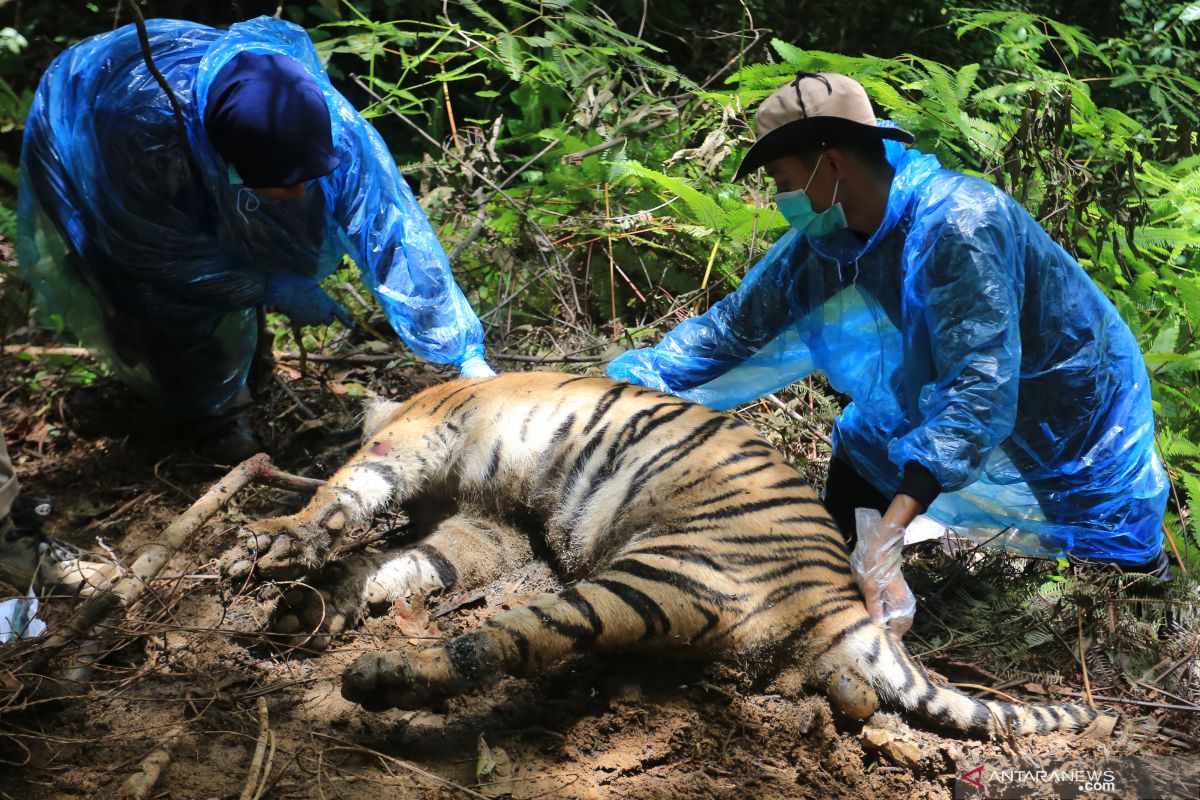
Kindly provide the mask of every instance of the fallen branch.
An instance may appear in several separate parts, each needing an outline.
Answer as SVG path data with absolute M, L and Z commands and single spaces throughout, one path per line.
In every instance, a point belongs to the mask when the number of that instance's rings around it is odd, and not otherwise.
M 162 741 L 161 745 L 143 760 L 138 771 L 125 780 L 118 793 L 120 800 L 143 800 L 151 795 L 163 771 L 170 762 L 173 749 L 187 727 L 186 723 L 181 723 L 168 731 Z
M 39 681 L 48 677 L 44 674 L 50 661 L 80 639 L 93 638 L 92 633 L 97 626 L 116 612 L 125 609 L 144 592 L 148 585 L 165 567 L 179 548 L 215 513 L 227 504 L 236 493 L 248 483 L 273 470 L 268 455 L 259 453 L 238 465 L 170 524 L 155 543 L 148 546 L 115 586 L 98 592 L 82 603 L 76 610 L 36 651 L 26 666 L 26 672 Z M 39 683 L 34 692 L 47 688 Z

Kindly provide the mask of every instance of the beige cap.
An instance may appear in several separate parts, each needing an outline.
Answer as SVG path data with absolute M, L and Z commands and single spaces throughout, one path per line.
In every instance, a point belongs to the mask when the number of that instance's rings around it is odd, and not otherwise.
M 835 73 L 802 73 L 773 93 L 760 104 L 755 114 L 754 123 L 757 140 L 740 165 L 734 180 L 739 180 L 747 174 L 780 157 L 793 154 L 815 146 L 833 146 L 851 139 L 878 138 L 910 143 L 915 139 L 912 134 L 899 128 L 879 126 L 865 90 L 861 84 L 847 76 Z

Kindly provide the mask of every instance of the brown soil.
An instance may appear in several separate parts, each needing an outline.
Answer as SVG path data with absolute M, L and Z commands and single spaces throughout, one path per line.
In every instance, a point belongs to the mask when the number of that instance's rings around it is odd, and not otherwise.
M 1080 747 L 1064 736 L 991 744 L 948 739 L 882 714 L 871 723 L 897 732 L 920 749 L 919 763 L 907 767 L 862 744 L 862 725 L 834 721 L 825 698 L 749 682 L 734 665 L 661 663 L 637 658 L 581 658 L 533 680 L 508 679 L 490 691 L 456 699 L 432 711 L 368 713 L 340 698 L 339 672 L 357 654 L 369 648 L 401 647 L 412 634 L 451 635 L 554 584 L 553 575 L 537 564 L 492 586 L 482 597 L 433 599 L 429 607 L 462 605 L 431 620 L 421 601 L 374 618 L 322 656 L 300 657 L 275 652 L 254 635 L 271 613 L 272 592 L 258 587 L 229 587 L 216 580 L 209 562 L 231 544 L 239 522 L 298 508 L 301 495 L 250 486 L 179 554 L 129 616 L 125 645 L 102 659 L 92 691 L 56 705 L 0 711 L 1 798 L 110 798 L 175 726 L 184 724 L 153 797 L 241 797 L 260 733 L 256 704 L 265 697 L 273 747 L 266 798 L 478 797 L 555 798 L 950 798 L 962 764 L 1007 762 L 1019 754 L 1068 753 Z M 183 434 L 110 380 L 74 390 L 38 380 L 33 367 L 5 357 L 3 425 L 26 492 L 52 496 L 58 505 L 52 533 L 95 552 L 102 542 L 124 558 L 145 545 L 225 471 L 187 454 Z M 275 385 L 256 412 L 265 443 L 280 468 L 323 477 L 357 445 L 353 430 L 357 401 L 344 393 L 352 379 L 402 396 L 440 376 L 399 368 L 371 371 L 330 370 L 323 385 L 283 370 L 288 389 Z M 48 602 L 51 626 L 70 607 L 66 599 Z M 1109 752 L 1110 741 L 1091 741 L 1097 756 Z M 0 673 L 14 665 L 0 650 Z

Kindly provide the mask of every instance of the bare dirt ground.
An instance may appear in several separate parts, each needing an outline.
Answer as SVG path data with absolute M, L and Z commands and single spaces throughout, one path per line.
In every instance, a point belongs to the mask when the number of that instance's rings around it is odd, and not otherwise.
M 538 564 L 498 582 L 481 595 L 411 600 L 373 618 L 322 656 L 280 653 L 254 635 L 269 617 L 274 594 L 256 586 L 231 587 L 217 580 L 210 561 L 231 544 L 242 521 L 294 510 L 305 500 L 300 494 L 254 486 L 244 490 L 180 552 L 128 616 L 120 646 L 102 656 L 90 691 L 49 706 L 25 704 L 10 691 L 0 692 L 0 798 L 111 798 L 154 750 L 167 746 L 171 761 L 150 796 L 176 798 L 601 798 L 951 798 L 965 764 L 1009 765 L 1035 755 L 1173 753 L 1195 759 L 1197 714 L 1153 708 L 1165 696 L 1143 693 L 1152 707 L 1099 704 L 1122 718 L 1114 733 L 1082 738 L 1060 736 L 991 743 L 950 739 L 881 713 L 865 728 L 833 719 L 826 699 L 785 686 L 749 681 L 736 664 L 679 664 L 634 657 L 579 659 L 533 680 L 508 679 L 493 689 L 426 711 L 370 714 L 340 698 L 339 677 L 344 665 L 367 648 L 403 647 L 415 637 L 451 635 L 555 585 L 554 576 Z M 62 379 L 70 367 L 2 358 L 3 428 L 26 492 L 51 496 L 57 505 L 50 532 L 83 548 L 130 559 L 225 471 L 187 453 L 179 430 L 111 380 L 74 388 Z M 399 398 L 446 376 L 406 367 L 322 367 L 322 380 L 302 376 L 288 365 L 258 407 L 258 427 L 277 466 L 298 474 L 325 478 L 356 446 L 357 383 Z M 910 644 L 934 668 L 977 684 L 991 684 L 1000 667 L 956 662 L 952 642 L 934 647 Z M 1004 690 L 1037 700 L 1056 679 L 1030 663 L 1025 672 L 1006 668 Z M 0 647 L 0 681 L 20 681 L 19 659 Z M 1079 688 L 1080 675 L 1064 645 L 1062 685 Z M 51 629 L 71 605 L 64 597 L 47 603 Z M 1169 653 L 1191 648 L 1194 632 Z

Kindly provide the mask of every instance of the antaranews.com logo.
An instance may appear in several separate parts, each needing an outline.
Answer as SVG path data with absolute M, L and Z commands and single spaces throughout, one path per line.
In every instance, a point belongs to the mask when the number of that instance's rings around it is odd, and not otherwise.
M 959 762 L 960 772 L 955 784 L 955 798 L 976 800 L 1036 797 L 1065 798 L 1115 797 L 1124 800 L 1195 800 L 1200 797 L 1200 759 L 1135 755 L 1122 758 L 1079 758 L 1068 761 L 1044 759 L 1022 759 L 1018 762 L 1000 764 Z

